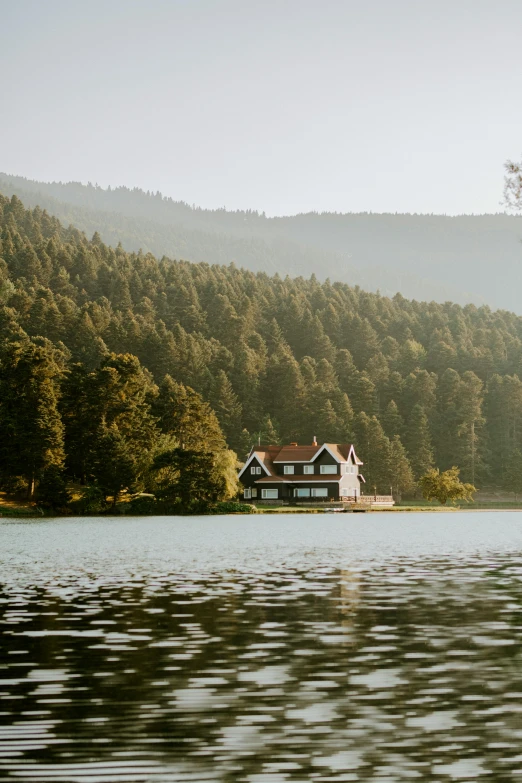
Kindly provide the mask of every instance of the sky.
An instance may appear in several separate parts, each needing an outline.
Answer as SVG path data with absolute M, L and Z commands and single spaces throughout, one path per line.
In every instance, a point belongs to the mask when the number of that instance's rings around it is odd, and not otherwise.
M 501 211 L 504 161 L 522 157 L 522 60 L 520 52 L 521 0 L 11 0 L 0 0 L 0 171 L 36 179 L 136 186 L 204 207 L 252 208 L 274 216 L 314 211 L 358 212 L 363 211 L 453 214 Z

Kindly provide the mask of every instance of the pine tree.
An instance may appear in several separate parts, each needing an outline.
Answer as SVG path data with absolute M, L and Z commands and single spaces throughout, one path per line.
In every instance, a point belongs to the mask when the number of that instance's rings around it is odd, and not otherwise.
M 139 473 L 139 462 L 137 453 L 133 445 L 119 430 L 115 423 L 109 426 L 102 426 L 97 434 L 93 456 L 92 473 L 94 479 L 102 490 L 105 497 L 112 497 L 112 506 L 115 507 L 123 490 L 127 489 L 132 491 L 135 487 Z
M 350 394 L 350 399 L 356 412 L 364 412 L 369 415 L 373 415 L 376 410 L 376 391 L 375 386 L 365 371 L 358 373 Z
M 482 404 L 483 400 L 482 391 L 483 385 L 481 380 L 471 371 L 466 371 L 462 377 L 462 381 L 459 391 L 457 408 L 461 422 L 458 432 L 462 442 L 461 459 L 461 466 L 466 476 L 474 486 L 477 472 L 481 466 L 481 458 L 479 442 L 480 431 L 484 421 L 482 414 Z
M 229 379 L 224 371 L 220 370 L 214 380 L 212 386 L 210 394 L 210 402 L 228 443 L 231 448 L 235 449 L 239 447 L 242 428 L 241 420 L 242 418 L 242 407 Z
M 29 497 L 33 498 L 36 483 L 51 466 L 62 467 L 64 459 L 63 426 L 58 407 L 60 390 L 59 385 L 63 370 L 59 363 L 59 352 L 47 346 L 40 346 L 30 342 L 9 344 L 2 356 L 0 364 L 0 471 L 3 478 L 23 476 L 27 483 Z
M 370 417 L 362 411 L 356 418 L 354 423 L 356 452 L 364 462 L 365 494 L 374 494 L 378 492 L 389 493 L 395 476 L 393 468 L 391 446 L 390 441 L 386 436 L 378 420 L 375 416 Z
M 351 443 L 353 439 L 353 427 L 354 413 L 349 399 L 347 394 L 337 395 L 334 405 L 337 422 L 337 433 L 335 442 L 346 443 Z
M 433 452 L 429 427 L 428 419 L 423 407 L 417 403 L 412 410 L 409 419 L 407 420 L 404 440 L 406 449 L 413 471 L 414 477 L 416 481 L 423 475 L 427 473 L 433 465 Z
M 412 469 L 404 447 L 398 435 L 394 435 L 391 439 L 390 448 L 390 458 L 392 469 L 392 473 L 391 486 L 399 501 L 403 495 L 409 496 L 414 494 L 415 488 L 415 481 Z
M 269 361 L 266 374 L 262 384 L 262 398 L 268 411 L 271 415 L 275 415 L 280 424 L 280 434 L 284 442 L 298 440 L 306 429 L 306 422 L 305 413 L 306 409 L 305 388 L 298 363 L 287 351 L 272 356 Z
M 518 495 L 522 493 L 522 453 L 518 448 L 509 455 L 506 465 L 503 478 L 503 486 L 506 490 L 515 494 L 515 500 L 518 500 Z
M 258 442 L 265 445 L 278 445 L 281 443 L 281 439 L 278 430 L 277 422 L 273 420 L 269 414 L 266 414 L 262 419 L 259 432 L 255 435 L 256 443 Z
M 177 439 L 182 449 L 202 450 L 212 452 L 220 451 L 225 448 L 225 440 L 216 415 L 208 403 L 204 402 L 200 395 L 190 388 L 176 382 L 167 374 L 159 388 L 159 393 L 152 403 L 152 410 L 157 419 L 162 431 L 171 435 Z
M 318 437 L 320 442 L 327 442 L 332 443 L 339 442 L 339 429 L 337 416 L 330 400 L 326 399 L 323 403 L 318 415 L 316 424 Z
M 339 385 L 341 390 L 350 396 L 357 377 L 357 367 L 356 369 L 350 350 L 342 349 L 338 352 L 335 364 L 336 373 L 339 379 Z
M 215 464 L 215 457 L 211 453 L 177 448 L 163 453 L 157 456 L 154 462 L 154 468 L 156 472 L 160 498 L 178 507 L 184 513 L 197 513 L 207 510 L 208 506 L 220 500 L 226 499 L 229 491 L 225 477 Z
M 54 464 L 46 468 L 42 473 L 37 485 L 36 497 L 39 505 L 56 511 L 62 511 L 67 509 L 71 496 L 67 488 L 67 481 L 63 468 Z
M 400 416 L 398 408 L 394 400 L 391 400 L 382 414 L 380 418 L 385 433 L 390 439 L 396 436 L 402 436 L 404 432 L 404 422 L 401 416 Z

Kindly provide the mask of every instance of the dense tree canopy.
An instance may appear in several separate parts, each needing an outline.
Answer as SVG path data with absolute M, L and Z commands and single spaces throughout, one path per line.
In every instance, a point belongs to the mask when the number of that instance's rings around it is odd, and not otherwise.
M 512 466 L 522 444 L 522 318 L 484 306 L 426 303 L 368 293 L 345 284 L 257 274 L 234 267 L 180 262 L 106 246 L 95 233 L 91 241 L 74 228 L 66 228 L 42 209 L 26 210 L 17 198 L 0 198 L 0 338 L 2 347 L 0 429 L 21 433 L 22 441 L 3 458 L 30 480 L 32 470 L 23 450 L 34 436 L 34 471 L 55 465 L 81 480 L 95 481 L 113 494 L 122 486 L 139 486 L 148 468 L 141 461 L 144 454 L 153 460 L 160 443 L 166 447 L 214 451 L 227 445 L 242 458 L 251 446 L 266 437 L 273 441 L 354 440 L 372 490 L 389 491 L 389 486 L 409 485 L 434 465 L 443 470 L 459 464 L 463 479 L 479 485 L 503 486 L 506 466 Z M 24 372 L 32 379 L 28 391 L 45 406 L 46 417 L 23 415 L 13 407 L 13 377 Z M 103 455 L 113 453 L 114 475 L 108 475 Z M 404 480 L 396 481 L 398 463 L 409 466 Z M 24 371 L 24 356 L 34 354 L 36 365 Z M 36 367 L 39 354 L 48 356 L 45 372 Z M 30 399 L 19 401 L 31 409 Z

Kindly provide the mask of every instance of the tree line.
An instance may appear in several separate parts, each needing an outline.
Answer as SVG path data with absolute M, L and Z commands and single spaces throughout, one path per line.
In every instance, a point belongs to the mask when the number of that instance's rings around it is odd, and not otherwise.
M 215 416 L 228 450 L 234 450 L 241 460 L 256 442 L 321 441 L 354 442 L 365 463 L 364 472 L 370 491 L 412 493 L 418 480 L 433 466 L 445 470 L 458 464 L 464 480 L 476 485 L 517 490 L 522 447 L 522 319 L 511 313 L 482 307 L 409 301 L 400 295 L 389 298 L 340 283 L 266 275 L 228 266 L 192 264 L 106 246 L 96 232 L 91 239 L 40 209 L 27 210 L 17 198 L 0 197 L 0 337 L 2 349 L 1 427 L 8 427 L 10 414 L 4 389 L 11 389 L 8 368 L 16 364 L 13 351 L 39 350 L 56 366 L 57 403 L 65 436 L 65 465 L 70 474 L 81 479 L 84 442 L 71 440 L 67 432 L 87 433 L 89 420 L 100 423 L 88 445 L 93 455 L 84 479 L 102 482 L 95 453 L 116 453 L 121 444 L 111 426 L 122 427 L 135 438 L 148 427 L 136 425 L 145 408 L 153 431 L 169 437 L 152 393 L 142 389 L 141 413 L 132 420 L 99 408 L 112 386 L 108 381 L 128 363 L 158 391 L 171 382 L 207 405 L 205 417 Z M 139 447 L 131 449 L 134 459 L 153 452 L 144 435 Z M 82 388 L 87 397 L 71 403 L 71 388 Z M 182 448 L 182 433 L 175 433 L 176 448 Z M 96 452 L 93 441 L 105 444 Z
M 44 337 L 9 342 L 4 348 L 0 365 L 0 486 L 11 493 L 21 492 L 52 508 L 63 510 L 71 505 L 70 485 L 76 483 L 81 489 L 80 498 L 73 507 L 81 511 L 99 511 L 116 506 L 123 493 L 149 493 L 161 503 L 158 507 L 182 512 L 203 511 L 237 494 L 236 455 L 228 449 L 215 414 L 197 393 L 166 375 L 159 387 L 137 358 L 129 354 L 108 354 L 95 369 L 89 370 L 81 363 L 68 363 L 66 352 Z

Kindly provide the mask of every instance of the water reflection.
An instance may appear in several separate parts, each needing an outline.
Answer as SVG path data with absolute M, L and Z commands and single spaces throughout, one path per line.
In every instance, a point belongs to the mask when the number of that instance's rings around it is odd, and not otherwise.
M 239 519 L 197 520 L 133 520 L 9 522 L 0 524 L 1 568 L 0 619 L 0 777 L 5 780 L 80 781 L 246 781 L 256 783 L 295 781 L 513 780 L 522 774 L 522 539 L 519 515 L 453 516 L 439 519 L 438 537 L 424 518 L 376 517 L 362 521 L 302 519 L 251 522 Z

